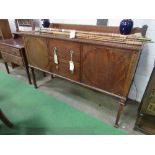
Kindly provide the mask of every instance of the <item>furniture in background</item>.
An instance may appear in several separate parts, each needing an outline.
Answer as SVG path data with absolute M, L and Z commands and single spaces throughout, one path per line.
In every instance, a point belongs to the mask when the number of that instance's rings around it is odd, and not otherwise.
M 0 27 L 1 33 L 3 37 L 3 39 L 7 39 L 12 38 L 12 35 L 9 24 L 8 19 L 0 19 Z
M 53 35 L 49 33 L 31 32 L 20 32 L 16 34 L 24 37 L 25 48 L 29 66 L 31 68 L 34 86 L 37 87 L 34 70 L 35 69 L 57 76 L 93 89 L 113 96 L 119 99 L 119 108 L 117 114 L 115 123 L 115 127 L 119 126 L 118 121 L 119 123 L 120 116 L 126 103 L 129 91 L 136 69 L 138 60 L 142 50 L 142 46 L 138 45 L 131 45 L 119 43 L 113 43 L 106 41 L 105 42 L 73 38 L 75 39 L 66 38 L 60 35 Z M 65 24 L 53 23 L 49 26 L 52 28 L 61 29 L 69 29 L 85 31 L 90 32 L 94 32 L 119 33 L 119 28 L 117 27 L 96 26 L 84 25 L 77 25 Z M 139 28 L 134 28 L 132 32 L 133 33 L 139 32 L 142 33 L 147 29 Z M 74 62 L 74 72 L 70 71 L 70 67 L 69 64 L 71 60 Z M 56 56 L 58 60 L 55 60 L 55 56 Z
M 99 26 L 107 26 L 108 24 L 108 19 L 97 19 L 97 21 L 96 25 Z
M 31 80 L 30 76 L 29 69 L 26 56 L 25 51 L 23 40 L 23 38 L 15 35 L 13 39 L 11 32 L 8 20 L 0 20 L 3 36 L 3 38 L 4 39 L 0 40 L 0 52 L 4 62 L 7 72 L 7 73 L 11 73 L 9 71 L 8 63 L 12 63 L 11 64 L 14 69 L 14 66 L 18 65 L 20 66 L 24 66 L 25 68 L 29 83 L 31 84 Z M 31 20 L 26 19 L 26 22 L 24 19 L 22 20 L 17 20 L 19 25 L 25 26 L 29 26 L 29 24 Z M 25 21 L 25 25 L 24 25 L 24 21 Z M 3 33 L 4 32 L 6 33 Z
M 7 127 L 12 128 L 13 126 L 13 125 L 7 118 L 4 114 L 0 108 L 0 119 Z
M 33 22 L 33 19 L 15 19 L 16 32 L 21 31 L 27 31 L 25 30 L 30 31 L 34 30 L 35 27 L 33 26 L 35 26 Z
M 29 70 L 28 64 L 25 52 L 24 43 L 23 45 L 23 40 L 21 39 L 4 39 L 6 40 L 1 40 L 0 43 L 0 51 L 2 55 L 2 56 L 8 75 L 9 73 L 8 63 L 11 63 L 16 64 L 22 66 L 24 66 L 26 71 L 29 83 L 30 84 L 31 84 L 31 80 Z
M 139 130 L 148 134 L 155 134 L 155 66 L 154 66 L 151 76 L 146 89 L 144 94 L 143 97 L 142 101 L 138 109 L 138 113 L 137 118 L 135 125 L 135 130 Z
M 8 39 L 13 37 L 12 36 L 9 24 L 8 19 L 0 19 L 0 40 L 4 39 Z M 0 59 L 1 57 L 1 52 L 0 54 Z

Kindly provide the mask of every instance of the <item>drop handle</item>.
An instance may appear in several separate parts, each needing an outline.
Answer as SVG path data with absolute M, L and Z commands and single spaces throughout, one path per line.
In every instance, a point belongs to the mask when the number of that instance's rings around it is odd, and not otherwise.
M 58 65 L 59 61 L 58 63 L 58 58 L 57 51 L 58 51 L 56 47 L 53 48 L 54 54 L 54 63 Z
M 74 51 L 71 50 L 70 53 L 70 58 L 69 65 L 69 69 L 72 75 L 74 72 L 74 68 L 75 70 L 73 59 L 73 55 Z

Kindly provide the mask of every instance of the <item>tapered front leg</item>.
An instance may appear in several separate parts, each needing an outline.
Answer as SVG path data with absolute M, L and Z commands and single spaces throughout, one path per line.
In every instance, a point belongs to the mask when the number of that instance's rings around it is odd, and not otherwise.
M 33 82 L 35 88 L 37 88 L 36 78 L 35 77 L 34 68 L 30 67 L 31 69 Z
M 118 128 L 119 127 L 119 123 L 120 117 L 123 111 L 125 105 L 126 99 L 121 99 L 119 102 L 119 108 L 117 114 L 115 123 L 114 127 Z
M 30 72 L 29 71 L 29 67 L 27 65 L 25 68 L 28 80 L 29 84 L 32 84 L 31 79 Z

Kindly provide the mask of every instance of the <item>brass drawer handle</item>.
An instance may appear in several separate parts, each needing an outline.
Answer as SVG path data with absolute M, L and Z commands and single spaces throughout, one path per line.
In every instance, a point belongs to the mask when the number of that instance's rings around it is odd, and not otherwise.
M 59 65 L 57 52 L 58 51 L 56 47 L 53 48 L 54 54 L 54 62 L 56 65 L 56 69 L 58 69 L 58 63 Z
M 70 53 L 70 58 L 69 65 L 69 69 L 72 75 L 74 72 L 74 70 L 75 66 L 74 68 L 73 55 L 74 51 L 71 50 Z

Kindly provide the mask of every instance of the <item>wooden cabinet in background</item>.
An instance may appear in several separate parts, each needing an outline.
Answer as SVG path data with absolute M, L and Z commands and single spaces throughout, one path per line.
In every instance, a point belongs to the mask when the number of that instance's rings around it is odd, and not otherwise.
M 10 29 L 10 25 L 9 24 L 8 19 L 0 19 L 0 30 L 2 34 L 2 38 L 4 39 L 8 39 L 12 38 L 12 34 Z
M 22 40 L 20 39 L 4 39 L 6 40 L 1 40 L 0 43 L 0 52 L 2 55 L 3 60 L 6 68 L 7 72 L 10 73 L 9 70 L 8 63 L 16 64 L 17 65 L 24 66 L 25 68 L 26 73 L 28 78 L 29 84 L 31 84 L 31 80 L 29 71 L 27 59 L 26 57 L 24 45 Z
M 8 39 L 12 38 L 12 36 L 9 24 L 8 19 L 0 19 L 0 40 L 4 39 Z M 0 52 L 0 59 L 2 57 Z
M 155 66 L 154 68 L 151 75 L 150 79 L 145 92 L 141 103 L 138 110 L 137 121 L 136 119 L 135 129 L 138 130 L 142 131 L 149 134 L 155 134 Z

